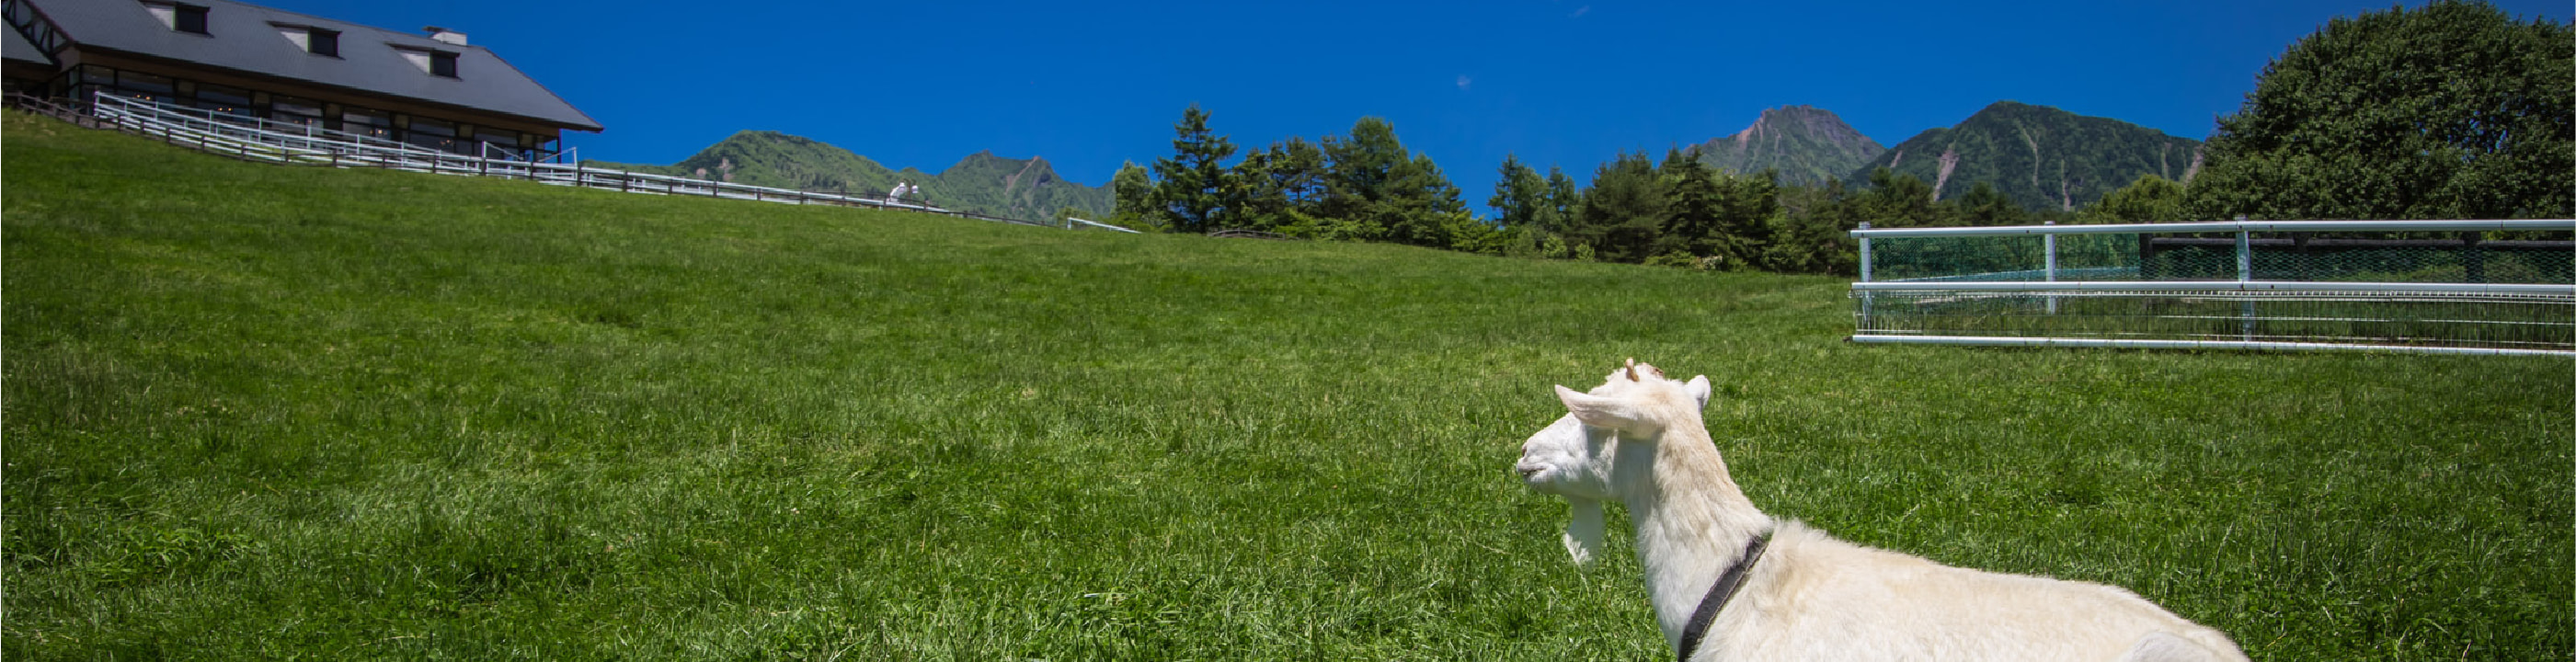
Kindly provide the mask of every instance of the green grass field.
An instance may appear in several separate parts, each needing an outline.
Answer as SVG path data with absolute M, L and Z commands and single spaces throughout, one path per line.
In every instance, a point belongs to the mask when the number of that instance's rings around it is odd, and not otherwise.
M 0 204 L 0 373 L 5 606 L 0 653 L 9 659 L 1400 659 L 1665 660 L 1626 542 L 1588 571 L 1570 566 L 1556 540 L 1563 504 L 1527 491 L 1510 472 L 1521 439 L 1561 414 L 1549 385 L 1591 386 L 1624 356 L 1716 381 L 1710 431 L 1756 503 L 1848 538 L 1965 566 L 2115 583 L 2234 636 L 2258 660 L 2566 659 L 2576 648 L 2576 364 L 2564 359 L 1943 349 L 1852 345 L 1843 280 L 1503 259 L 1397 247 L 1081 233 L 880 212 L 619 194 L 475 178 L 250 165 L 9 113 Z

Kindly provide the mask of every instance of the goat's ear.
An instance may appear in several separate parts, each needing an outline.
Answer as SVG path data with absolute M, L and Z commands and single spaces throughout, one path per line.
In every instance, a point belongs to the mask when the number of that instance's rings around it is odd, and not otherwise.
M 1711 396 L 1711 385 L 1706 375 L 1698 375 L 1685 384 L 1686 390 L 1696 398 L 1700 407 L 1706 408 Z
M 1561 401 L 1577 419 L 1587 425 L 1621 431 L 1639 435 L 1652 434 L 1654 427 L 1631 402 L 1616 398 L 1595 396 L 1558 385 L 1555 389 Z

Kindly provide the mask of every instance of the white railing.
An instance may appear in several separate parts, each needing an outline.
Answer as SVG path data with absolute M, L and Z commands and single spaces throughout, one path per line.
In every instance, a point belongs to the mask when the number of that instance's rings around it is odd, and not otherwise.
M 1955 345 L 2287 350 L 2348 349 L 2445 353 L 2576 355 L 2576 277 L 2566 265 L 2576 260 L 2576 243 L 2562 239 L 2487 241 L 2479 233 L 2493 231 L 2576 232 L 2576 219 L 2519 220 L 2253 221 L 2096 225 L 1856 229 L 1859 280 L 1850 287 L 1856 306 L 1855 342 Z M 2296 267 L 2309 253 L 2341 250 L 2443 252 L 2452 259 L 2417 261 L 2411 268 L 2308 272 Z M 2118 238 L 2094 237 L 2076 256 L 2087 268 L 2062 268 L 2060 235 L 2138 235 L 2134 254 Z M 2457 239 L 2314 239 L 2316 233 L 2459 233 Z M 2194 250 L 2207 257 L 2185 274 L 2159 270 L 2158 254 Z M 2514 274 L 2498 276 L 2487 265 L 2499 251 L 2516 253 Z M 2156 238 L 2152 235 L 2233 234 L 2233 238 Z M 1990 248 L 1986 243 L 2021 241 L 2018 249 Z
M 92 98 L 88 113 L 102 124 L 169 143 L 260 162 L 341 167 L 368 167 L 441 174 L 488 176 L 622 192 L 910 211 L 1043 227 L 1050 225 L 862 195 L 795 190 L 590 167 L 576 161 L 560 163 L 456 154 L 366 135 L 324 129 L 316 126 L 173 107 L 101 93 Z M 1084 221 L 1085 225 L 1132 232 L 1125 228 Z M 556 157 L 567 158 L 574 152 L 567 150 Z M 492 147 L 481 145 L 487 155 Z

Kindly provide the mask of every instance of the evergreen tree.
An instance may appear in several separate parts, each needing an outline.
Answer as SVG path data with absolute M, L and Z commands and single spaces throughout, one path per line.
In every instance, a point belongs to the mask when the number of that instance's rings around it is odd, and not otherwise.
M 1623 151 L 1615 160 L 1600 166 L 1567 233 L 1571 243 L 1590 247 L 1592 254 L 1603 260 L 1622 262 L 1642 262 L 1651 255 L 1668 211 L 1666 188 L 1657 174 L 1654 161 L 1642 153 L 1630 154 Z
M 1840 180 L 1829 180 L 1822 188 L 1795 188 L 1783 194 L 1783 213 L 1774 217 L 1770 240 L 1762 252 L 1761 266 L 1766 269 L 1786 273 L 1853 275 L 1857 273 L 1857 241 L 1848 235 L 1863 219 L 1861 205 Z
M 1724 176 L 1719 181 L 1719 200 L 1716 231 L 1707 255 L 1718 258 L 1721 265 L 1727 268 L 1749 268 L 1759 265 L 1766 247 L 1771 242 L 1775 221 L 1783 212 L 1777 169 L 1766 168 L 1756 173 Z
M 2224 117 L 2207 145 L 2207 164 L 2189 186 L 2190 210 L 2198 218 L 2319 219 L 2486 219 L 2576 217 L 2576 132 L 2570 129 L 2576 111 L 2576 29 L 2541 18 L 2522 24 L 2486 3 L 2436 0 L 2411 11 L 2403 6 L 2330 21 L 2267 65 L 2238 113 Z
M 1382 212 L 1379 205 L 1389 197 L 1394 181 L 1401 177 L 1399 170 L 1411 161 L 1389 123 L 1379 117 L 1365 117 L 1355 123 L 1348 138 L 1325 137 L 1322 146 L 1328 165 L 1324 199 L 1319 209 L 1324 216 L 1378 223 Z
M 1298 213 L 1314 215 L 1322 199 L 1329 166 L 1321 147 L 1296 136 L 1270 147 L 1269 163 L 1271 175 L 1288 204 L 1287 209 Z
M 1391 241 L 1420 246 L 1442 247 L 1453 244 L 1453 230 L 1474 219 L 1466 210 L 1459 191 L 1427 155 L 1416 154 L 1399 168 L 1388 189 L 1388 198 L 1380 204 Z
M 1488 203 L 1497 213 L 1496 224 L 1506 228 L 1523 228 L 1533 226 L 1543 206 L 1547 205 L 1547 183 L 1534 169 L 1519 161 L 1515 155 L 1508 153 L 1499 170 L 1495 193 Z
M 1850 198 L 1861 218 L 1881 228 L 1955 226 L 1948 206 L 1935 205 L 1931 187 L 1920 179 L 1882 167 L 1874 169 L 1869 178 L 1870 189 Z
M 1215 229 L 1225 220 L 1228 170 L 1220 163 L 1237 150 L 1226 137 L 1213 135 L 1207 125 L 1209 114 L 1193 104 L 1185 110 L 1183 120 L 1175 125 L 1174 158 L 1156 160 L 1154 170 L 1160 181 L 1155 198 L 1160 213 L 1169 228 L 1179 232 L 1202 233 Z
M 1228 226 L 1263 230 L 1267 230 L 1279 223 L 1288 204 L 1286 196 L 1272 172 L 1271 152 L 1252 148 L 1231 170 L 1224 184 L 1224 194 L 1221 198 Z
M 1576 213 L 1582 203 L 1582 194 L 1575 180 L 1563 172 L 1560 166 L 1552 165 L 1547 180 L 1546 201 L 1534 216 L 1533 224 L 1540 229 L 1551 234 L 1562 234 L 1569 230 Z
M 1955 213 L 1963 217 L 1965 224 L 1979 226 L 2019 225 L 2027 223 L 2029 214 L 2025 209 L 2016 203 L 2007 195 L 1987 182 L 1978 181 L 1968 193 L 1955 200 Z
M 1668 193 L 1668 203 L 1660 235 L 1652 252 L 1657 255 L 1677 254 L 1690 258 L 1717 255 L 1717 247 L 1725 242 L 1720 231 L 1723 197 L 1716 174 L 1700 161 L 1673 148 L 1662 163 L 1660 177 Z

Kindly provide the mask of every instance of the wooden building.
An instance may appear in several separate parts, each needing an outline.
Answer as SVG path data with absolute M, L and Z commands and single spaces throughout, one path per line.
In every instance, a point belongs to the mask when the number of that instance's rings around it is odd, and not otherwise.
M 83 101 L 100 92 L 236 116 L 315 126 L 463 154 L 509 153 L 535 159 L 559 152 L 563 131 L 601 132 L 602 126 L 484 47 L 470 45 L 464 33 L 428 27 L 425 34 L 399 32 L 225 0 L 0 0 L 0 13 L 10 29 L 0 40 L 5 48 L 5 82 L 11 91 Z

